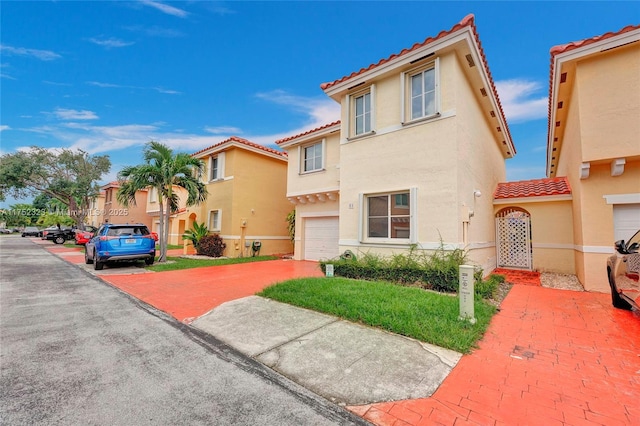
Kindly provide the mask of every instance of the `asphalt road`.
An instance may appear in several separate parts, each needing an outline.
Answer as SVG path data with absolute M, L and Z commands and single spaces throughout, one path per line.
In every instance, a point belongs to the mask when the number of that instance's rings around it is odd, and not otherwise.
M 362 420 L 226 346 L 212 337 L 183 324 L 117 290 L 77 267 L 65 262 L 29 240 L 18 236 L 2 236 L 0 242 L 0 424 L 127 425 L 163 424 L 254 425 L 303 425 L 366 424 Z

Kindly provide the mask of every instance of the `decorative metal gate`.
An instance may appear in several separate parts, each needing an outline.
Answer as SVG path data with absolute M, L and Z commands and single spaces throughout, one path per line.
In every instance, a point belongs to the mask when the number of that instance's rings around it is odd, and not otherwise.
M 497 213 L 496 218 L 496 234 L 498 267 L 517 268 L 532 270 L 532 264 L 531 223 L 529 212 L 515 208 L 506 208 Z

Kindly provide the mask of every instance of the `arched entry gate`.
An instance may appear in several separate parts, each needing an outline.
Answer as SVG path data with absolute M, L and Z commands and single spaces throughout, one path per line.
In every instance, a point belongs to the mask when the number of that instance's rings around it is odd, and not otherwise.
M 497 263 L 498 267 L 525 269 L 532 270 L 531 219 L 529 213 L 522 209 L 510 207 L 499 211 L 496 215 L 496 221 Z

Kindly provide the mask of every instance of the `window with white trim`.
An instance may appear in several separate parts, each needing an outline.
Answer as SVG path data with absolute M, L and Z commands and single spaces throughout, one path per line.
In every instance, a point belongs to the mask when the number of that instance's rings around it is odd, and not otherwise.
M 301 173 L 305 173 L 317 171 L 322 170 L 324 166 L 323 162 L 324 140 L 310 145 L 301 147 Z
M 439 111 L 439 89 L 438 66 L 438 59 L 423 67 L 408 72 L 402 73 L 403 94 L 402 105 L 402 121 L 407 122 L 432 117 L 437 115 Z
M 363 196 L 364 206 L 364 238 L 368 239 L 398 241 L 410 241 L 414 232 L 412 216 L 413 215 L 411 190 Z
M 157 188 L 153 187 L 150 187 L 149 190 L 149 201 L 150 203 L 154 203 L 158 202 L 158 197 Z
M 208 228 L 210 231 L 214 231 L 219 232 L 221 229 L 221 211 L 219 210 L 211 210 L 209 213 L 209 223 Z
M 210 157 L 209 164 L 209 181 L 220 180 L 224 178 L 224 161 L 225 153 L 219 153 L 218 155 Z
M 368 92 L 354 98 L 355 123 L 355 135 L 358 135 L 372 131 L 371 124 L 371 94 L 372 93 Z
M 348 129 L 349 137 L 354 137 L 373 133 L 375 129 L 375 85 L 372 85 L 365 90 L 348 95 L 347 102 L 349 110 L 349 120 Z

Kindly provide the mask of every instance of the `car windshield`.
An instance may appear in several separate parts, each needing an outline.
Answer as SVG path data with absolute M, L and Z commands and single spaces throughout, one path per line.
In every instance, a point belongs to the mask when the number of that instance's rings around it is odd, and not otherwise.
M 36 227 L 27 227 L 26 226 L 25 231 L 38 231 L 38 228 Z
M 634 234 L 634 236 L 629 239 L 626 243 L 627 250 L 631 252 L 637 252 L 640 247 L 640 230 Z

